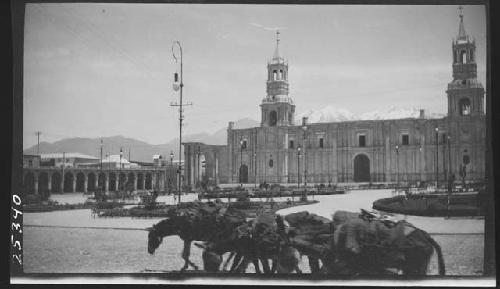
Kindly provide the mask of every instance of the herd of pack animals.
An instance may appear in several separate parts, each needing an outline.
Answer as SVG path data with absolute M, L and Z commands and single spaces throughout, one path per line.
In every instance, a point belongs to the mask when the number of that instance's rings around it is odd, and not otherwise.
M 153 254 L 166 236 L 179 236 L 184 242 L 182 256 L 184 264 L 180 271 L 184 272 L 190 266 L 196 270 L 201 270 L 190 259 L 191 242 L 196 241 L 195 246 L 202 248 L 203 271 L 213 273 L 221 272 L 244 273 L 251 262 L 257 274 L 277 274 L 302 273 L 298 264 L 304 255 L 308 258 L 309 267 L 312 274 L 327 274 L 331 276 L 355 276 L 388 274 L 421 276 L 426 275 L 432 255 L 436 251 L 439 275 L 445 275 L 445 267 L 441 248 L 429 234 L 405 221 L 395 221 L 362 209 L 360 213 L 344 211 L 336 211 L 332 216 L 332 220 L 304 211 L 283 216 L 263 211 L 253 219 L 248 219 L 242 211 L 221 209 L 211 202 L 202 205 L 217 209 L 211 214 L 201 211 L 189 212 L 181 208 L 175 208 L 169 217 L 148 228 L 148 253 Z M 225 261 L 222 256 L 229 253 Z

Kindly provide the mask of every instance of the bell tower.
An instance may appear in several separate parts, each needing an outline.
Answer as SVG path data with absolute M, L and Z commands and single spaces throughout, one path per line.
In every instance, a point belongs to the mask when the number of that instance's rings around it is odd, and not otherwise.
M 477 79 L 477 68 L 475 50 L 476 49 L 475 40 L 468 36 L 465 30 L 462 11 L 462 7 L 460 5 L 460 19 L 458 36 L 452 41 L 453 66 L 453 80 L 448 85 L 447 96 L 448 94 L 448 117 L 462 117 L 478 115 L 484 115 L 484 89 L 481 83 Z
M 295 110 L 295 106 L 292 100 L 289 96 L 288 69 L 288 64 L 283 57 L 281 57 L 279 52 L 280 32 L 277 30 L 276 37 L 276 46 L 273 58 L 269 61 L 267 66 L 268 72 L 267 82 L 266 84 L 267 96 L 261 101 L 261 126 L 265 127 L 274 126 L 288 126 L 294 124 Z

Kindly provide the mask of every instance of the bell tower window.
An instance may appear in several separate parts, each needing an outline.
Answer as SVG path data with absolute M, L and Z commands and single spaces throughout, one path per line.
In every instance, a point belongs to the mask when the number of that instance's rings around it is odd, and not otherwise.
M 467 98 L 461 98 L 459 102 L 459 110 L 461 115 L 463 116 L 470 115 L 471 111 L 471 107 L 470 100 Z
M 274 81 L 277 80 L 277 74 L 278 76 L 277 70 L 274 70 L 273 73 L 273 79 Z
M 465 50 L 462 50 L 461 53 L 461 62 L 462 64 L 466 64 L 467 62 L 467 54 Z
M 277 122 L 277 112 L 273 110 L 273 111 L 270 112 L 269 119 L 269 125 L 272 126 L 276 126 Z

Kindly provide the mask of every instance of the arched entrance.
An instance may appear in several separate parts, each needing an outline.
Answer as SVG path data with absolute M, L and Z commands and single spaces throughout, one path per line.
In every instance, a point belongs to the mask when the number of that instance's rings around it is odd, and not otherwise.
M 123 191 L 126 187 L 126 175 L 125 173 L 121 173 L 119 174 L 118 191 Z
M 35 187 L 34 189 L 35 183 L 35 177 L 33 173 L 32 172 L 28 172 L 24 177 L 24 183 L 23 181 L 25 192 L 30 193 L 30 194 L 35 193 Z
M 49 196 L 49 183 L 48 174 L 45 172 L 44 172 L 39 175 L 39 184 L 38 186 L 39 192 L 44 200 L 45 199 Z
M 369 158 L 366 155 L 362 154 L 358 154 L 354 159 L 354 182 L 370 182 L 370 162 Z
M 73 174 L 68 172 L 64 176 L 64 187 L 63 192 L 73 192 L 73 186 L 74 176 Z
M 78 192 L 84 192 L 84 189 L 85 177 L 84 173 L 81 172 L 77 174 L 76 179 L 76 187 L 75 191 Z
M 62 179 L 60 173 L 56 172 L 52 174 L 51 181 L 51 189 L 53 193 L 60 193 L 61 191 L 61 185 Z
M 144 189 L 143 185 L 144 179 L 144 175 L 141 173 L 139 173 L 137 177 L 137 189 Z
M 110 173 L 109 176 L 109 191 L 116 191 L 116 183 L 117 185 L 116 174 L 114 173 Z
M 126 188 L 127 191 L 132 191 L 134 190 L 134 186 L 135 176 L 133 172 L 130 172 L 128 175 L 127 183 Z
M 145 184 L 145 189 L 148 190 L 152 189 L 152 177 L 151 173 L 147 173 L 146 175 Z
M 98 178 L 98 188 L 102 191 L 106 190 L 105 189 L 106 176 L 105 173 L 99 173 Z
M 88 176 L 88 183 L 87 187 L 88 191 L 95 191 L 96 189 L 95 185 L 96 183 L 96 175 L 93 173 L 89 173 Z
M 247 165 L 244 165 L 244 164 L 240 166 L 239 173 L 239 179 L 240 183 L 248 183 L 248 169 Z

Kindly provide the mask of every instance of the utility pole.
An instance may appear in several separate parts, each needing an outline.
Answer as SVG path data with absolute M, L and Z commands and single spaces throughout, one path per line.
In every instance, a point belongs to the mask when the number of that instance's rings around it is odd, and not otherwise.
M 122 189 L 121 176 L 122 167 L 122 163 L 123 151 L 121 146 L 120 151 L 120 171 L 118 180 L 119 184 L 119 191 L 123 190 Z
M 174 52 L 174 46 L 178 45 L 180 53 L 180 85 L 178 80 L 178 75 L 177 71 L 174 75 L 174 82 L 173 87 L 174 91 L 180 90 L 180 99 L 179 103 L 171 103 L 171 106 L 179 106 L 179 162 L 178 166 L 179 184 L 179 190 L 178 194 L 179 198 L 178 201 L 180 205 L 181 200 L 182 182 L 181 183 L 182 177 L 181 172 L 182 164 L 181 166 L 182 154 L 182 122 L 184 118 L 183 113 L 183 106 L 188 106 L 193 104 L 191 103 L 183 103 L 182 95 L 183 91 L 183 66 L 182 53 L 182 49 L 181 45 L 179 41 L 174 41 L 172 47 L 172 53 L 176 63 L 178 58 Z
M 436 191 L 438 191 L 439 181 L 439 136 L 438 138 L 439 133 L 439 129 L 436 125 L 435 131 L 436 149 L 436 167 L 435 171 L 436 175 Z
M 103 161 L 102 157 L 103 151 L 103 141 L 101 137 L 100 144 L 100 174 L 98 175 L 102 174 L 102 169 Z M 105 188 L 102 188 L 102 185 L 104 185 L 103 183 L 101 186 L 101 190 L 104 191 L 105 191 Z M 99 176 L 97 178 L 99 183 Z
M 41 132 L 42 131 L 37 131 L 36 133 L 35 131 L 35 135 L 37 135 L 37 155 L 39 155 L 39 143 Z
M 65 175 L 64 174 L 65 162 L 66 164 L 65 159 L 65 152 L 63 152 L 63 157 L 62 172 L 62 192 L 60 193 L 64 193 Z

